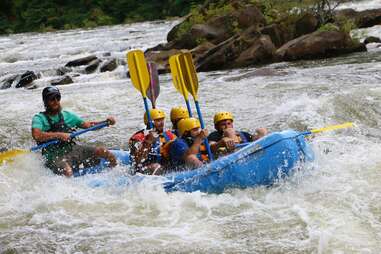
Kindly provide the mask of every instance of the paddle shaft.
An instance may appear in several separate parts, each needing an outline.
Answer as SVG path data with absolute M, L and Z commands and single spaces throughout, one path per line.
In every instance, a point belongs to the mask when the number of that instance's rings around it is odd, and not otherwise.
M 300 132 L 298 136 L 302 135 L 304 136 L 322 132 L 327 131 L 341 129 L 353 127 L 353 123 L 350 122 L 338 125 L 335 125 L 329 126 L 322 128 L 318 129 L 314 129 L 310 131 L 308 131 Z M 236 148 L 241 148 L 246 146 L 252 142 L 245 142 L 247 143 L 236 144 Z
M 195 105 L 200 122 L 201 128 L 204 129 L 205 129 L 205 125 L 202 116 L 201 111 L 199 106 L 199 102 L 196 100 L 195 101 Z M 204 143 L 205 141 L 206 150 L 207 148 L 208 155 L 210 159 L 210 161 L 213 161 L 214 159 L 213 155 L 211 151 L 211 149 L 207 138 L 205 138 Z
M 77 131 L 70 134 L 70 138 L 72 139 L 82 134 L 87 132 L 96 130 L 109 126 L 109 120 L 108 122 L 107 120 L 100 123 L 89 128 Z M 60 142 L 60 140 L 56 139 L 57 140 L 52 140 L 37 146 L 32 147 L 30 150 L 30 151 L 34 151 L 45 148 L 46 147 L 51 145 L 56 144 Z
M 189 117 L 193 117 L 192 114 L 192 112 L 189 100 L 185 100 L 186 105 L 189 115 Z

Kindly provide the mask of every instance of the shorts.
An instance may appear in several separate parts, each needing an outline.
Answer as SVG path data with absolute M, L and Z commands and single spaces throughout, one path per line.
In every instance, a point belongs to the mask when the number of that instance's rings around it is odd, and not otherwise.
M 74 145 L 71 151 L 66 154 L 46 163 L 47 167 L 48 167 L 56 174 L 62 175 L 67 162 L 71 166 L 74 172 L 84 168 L 91 167 L 96 165 L 100 163 L 100 158 L 96 158 L 96 147 L 83 145 Z

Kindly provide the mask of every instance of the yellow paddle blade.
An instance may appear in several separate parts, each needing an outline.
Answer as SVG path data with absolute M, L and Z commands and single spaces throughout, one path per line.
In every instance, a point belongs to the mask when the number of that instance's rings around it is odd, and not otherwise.
M 184 78 L 185 84 L 187 89 L 192 95 L 197 102 L 198 98 L 197 100 L 198 86 L 198 81 L 197 72 L 196 72 L 191 53 L 187 52 L 180 55 L 180 65 Z
M 30 152 L 26 150 L 16 149 L 12 149 L 14 150 L 11 150 L 0 153 L 0 164 L 7 162 L 13 161 L 13 160 L 16 156 L 28 153 Z
M 311 133 L 319 133 L 319 132 L 335 130 L 340 129 L 353 127 L 354 124 L 351 122 L 346 122 L 346 123 L 338 125 L 334 125 L 318 129 L 311 130 Z
M 188 91 L 186 88 L 182 72 L 180 66 L 179 54 L 175 55 L 174 55 L 169 58 L 169 62 L 173 83 L 177 91 L 183 95 L 185 100 L 188 100 Z
M 130 73 L 131 80 L 135 88 L 140 91 L 144 99 L 145 97 L 146 99 L 146 93 L 148 86 L 149 88 L 150 81 L 150 77 L 143 51 L 139 50 L 134 50 L 127 53 L 127 61 Z

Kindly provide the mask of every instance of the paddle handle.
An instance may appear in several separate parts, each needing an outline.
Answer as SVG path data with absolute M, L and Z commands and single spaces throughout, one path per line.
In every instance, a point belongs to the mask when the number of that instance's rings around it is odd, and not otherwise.
M 102 122 L 89 128 L 77 131 L 70 134 L 70 138 L 74 138 L 82 134 L 87 132 L 96 130 L 109 126 L 109 122 L 107 119 L 106 121 L 102 121 Z M 57 140 L 52 140 L 37 146 L 32 147 L 30 150 L 33 151 L 39 150 L 51 145 L 56 144 L 60 142 L 60 140 L 56 139 Z
M 205 129 L 205 127 L 201 112 L 199 105 L 199 103 L 196 99 L 195 101 L 195 104 L 198 116 L 199 117 L 200 123 L 202 129 Z M 209 158 L 210 158 L 210 161 L 212 161 L 214 160 L 213 155 L 211 151 L 211 150 L 207 137 L 204 141 L 205 143 Z
M 144 105 L 147 116 L 148 124 L 148 129 L 152 129 L 153 125 L 152 127 L 152 124 L 151 118 L 149 110 L 148 102 L 146 97 L 143 97 Z

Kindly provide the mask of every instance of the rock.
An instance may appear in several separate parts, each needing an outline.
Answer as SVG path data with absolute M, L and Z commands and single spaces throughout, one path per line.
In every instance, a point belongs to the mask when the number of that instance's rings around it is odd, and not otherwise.
M 371 43 L 381 43 L 381 39 L 377 37 L 374 36 L 371 36 L 367 37 L 364 41 L 364 43 L 365 45 Z
M 95 60 L 98 59 L 95 55 L 91 55 L 86 57 L 80 58 L 69 62 L 64 66 L 67 67 L 74 67 L 84 65 L 86 65 Z
M 36 74 L 32 71 L 27 71 L 20 76 L 20 80 L 16 83 L 15 87 L 18 88 L 24 87 L 29 85 L 30 84 L 35 80 L 38 78 Z
M 0 90 L 11 88 L 13 83 L 16 79 L 20 77 L 20 75 L 13 75 L 8 77 L 3 80 L 2 81 L 0 86 Z
M 104 57 L 110 57 L 111 55 L 111 53 L 110 52 L 106 52 L 101 55 Z
M 5 81 L 3 81 L 0 86 L 0 90 L 2 90 L 6 89 L 11 88 L 13 80 L 12 82 L 11 82 L 7 80 Z
M 365 10 L 360 12 L 356 15 L 355 22 L 358 27 L 359 28 L 363 28 L 370 27 L 381 24 L 381 9 L 374 9 L 372 10 Z
M 318 27 L 319 23 L 318 19 L 312 14 L 311 13 L 307 13 L 304 15 L 296 21 L 295 26 L 295 31 L 296 37 L 314 32 Z
M 361 43 L 355 43 L 348 34 L 338 31 L 318 31 L 313 33 L 302 36 L 290 41 L 284 45 L 276 51 L 276 56 L 279 61 L 289 61 L 303 59 L 313 59 L 320 58 L 337 56 L 342 54 L 361 51 L 366 51 L 365 45 Z
M 62 85 L 69 84 L 73 83 L 73 81 L 71 77 L 67 75 L 64 76 L 59 78 L 51 81 L 51 85 L 53 86 Z
M 232 68 L 248 66 L 261 63 L 271 62 L 273 58 L 276 49 L 269 36 L 263 35 L 258 31 L 255 25 L 240 35 L 234 36 L 210 50 L 202 57 L 198 60 L 197 66 L 199 71 L 207 71 Z
M 181 22 L 176 25 L 168 32 L 167 37 L 167 41 L 170 42 L 176 39 L 177 33 L 183 23 L 189 21 L 189 20 L 191 16 L 191 14 L 189 14 L 185 16 L 182 20 Z
M 190 51 L 192 54 L 194 61 L 196 61 L 207 52 L 216 46 L 216 45 L 213 44 L 209 42 L 205 42 Z
M 116 69 L 117 68 L 117 64 L 116 59 L 111 59 L 107 61 L 102 64 L 100 68 L 100 72 L 112 71 Z
M 261 31 L 262 34 L 267 35 L 271 38 L 271 40 L 273 43 L 277 48 L 293 38 L 287 30 L 282 25 L 278 24 L 272 24 L 263 28 Z
M 358 28 L 363 28 L 370 27 L 372 26 L 381 24 L 381 9 L 375 9 L 360 11 L 358 12 L 353 9 L 344 9 L 335 12 L 335 18 L 336 20 L 349 19 L 353 20 Z
M 241 1 L 234 1 L 231 4 L 232 10 L 223 14 L 217 15 L 213 15 L 202 24 L 196 23 L 189 28 L 189 23 L 191 20 L 191 16 L 185 19 L 182 23 L 175 26 L 175 28 L 171 30 L 167 37 L 169 43 L 174 43 L 170 45 L 163 45 L 166 49 L 170 48 L 183 49 L 191 49 L 197 46 L 204 41 L 208 41 L 216 45 L 226 40 L 238 32 L 246 29 L 252 26 L 257 26 L 257 28 L 262 28 L 266 23 L 266 19 L 259 9 L 253 5 L 244 5 L 239 2 Z M 204 14 L 204 18 L 208 17 Z
M 90 62 L 88 66 L 86 66 L 85 71 L 86 74 L 89 74 L 94 72 L 98 67 L 101 62 L 101 60 L 97 58 L 95 59 L 94 60 Z
M 192 37 L 193 38 L 197 41 L 198 40 L 202 40 L 202 39 L 213 42 L 213 41 L 219 43 L 225 35 L 224 36 L 225 31 L 223 29 L 217 28 L 216 27 L 205 24 L 196 24 L 190 29 L 190 33 Z
M 65 75 L 66 73 L 71 72 L 71 68 L 65 67 L 61 67 L 56 70 L 56 74 L 62 76 L 60 75 Z
M 234 12 L 233 13 L 233 17 L 234 15 L 237 19 L 238 25 L 240 28 L 247 28 L 257 23 L 258 27 L 258 28 L 262 27 L 266 24 L 266 20 L 264 16 L 260 10 L 256 7 L 252 5 L 246 5 Z
M 177 49 L 170 49 L 172 50 L 162 51 L 151 51 L 146 53 L 145 55 L 147 62 L 151 61 L 156 63 L 158 68 L 159 74 L 163 74 L 164 73 L 169 72 L 170 69 L 168 60 L 170 56 L 180 53 L 181 51 Z

